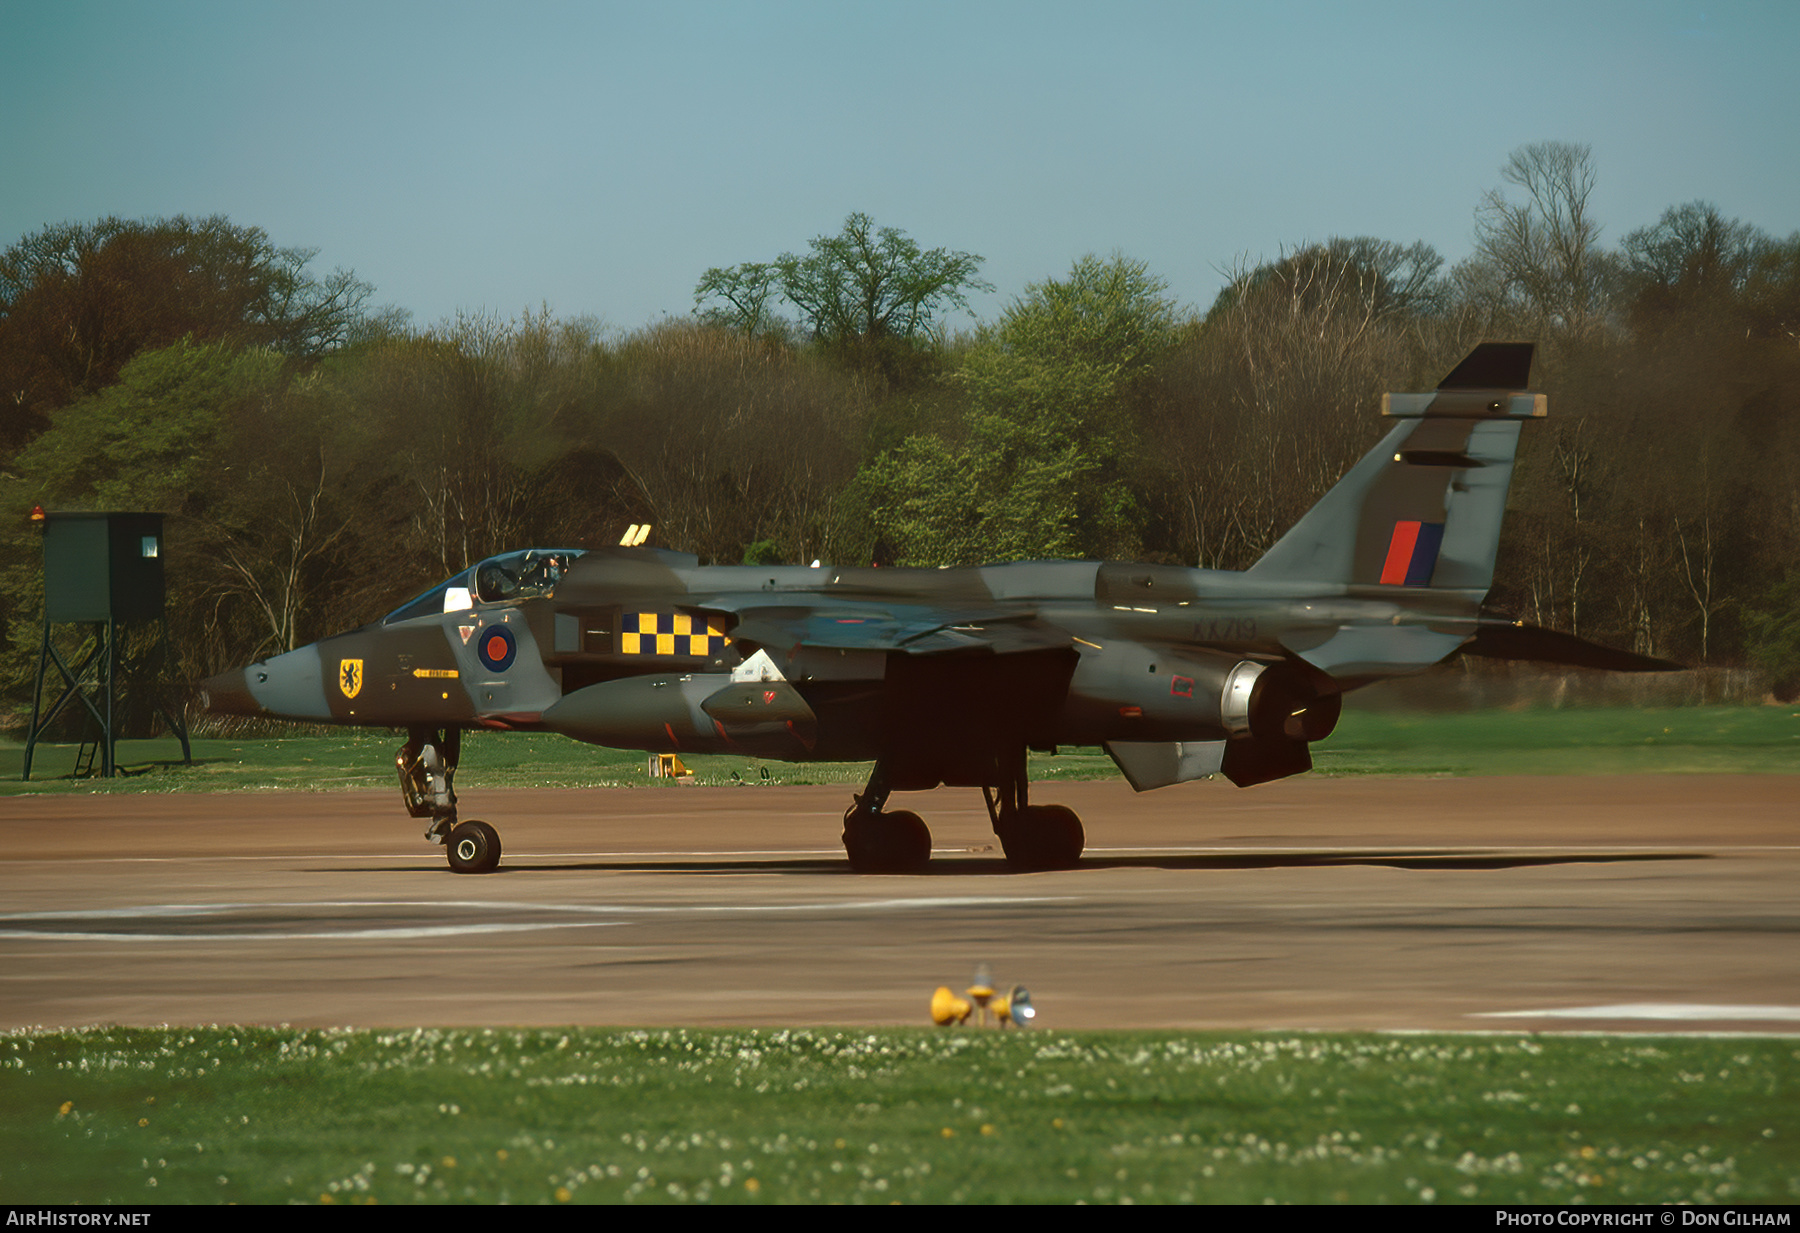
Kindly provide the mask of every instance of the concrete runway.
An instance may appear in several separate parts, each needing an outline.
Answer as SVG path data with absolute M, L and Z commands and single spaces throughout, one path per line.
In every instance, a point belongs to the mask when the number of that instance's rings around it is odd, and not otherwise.
M 1012 875 L 1001 861 L 977 792 L 960 788 L 894 797 L 933 827 L 934 869 L 921 876 L 855 876 L 837 844 L 847 786 L 464 792 L 462 813 L 497 825 L 506 851 L 497 874 L 456 877 L 390 793 L 0 798 L 0 1025 L 283 1023 L 299 1025 L 924 1024 L 933 987 L 966 985 L 977 962 L 991 963 L 996 981 L 1028 985 L 1048 1027 L 1444 1028 L 1800 1031 L 1800 776 L 1672 776 L 1635 778 L 1297 779 L 1247 790 L 1203 782 L 1136 796 L 1120 781 L 1037 786 L 1033 800 L 1071 805 L 1087 822 L 1089 853 L 1076 871 Z

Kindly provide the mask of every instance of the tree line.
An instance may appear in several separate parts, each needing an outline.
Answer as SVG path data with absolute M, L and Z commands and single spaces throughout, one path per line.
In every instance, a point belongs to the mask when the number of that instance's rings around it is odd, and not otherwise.
M 980 256 L 921 245 L 859 213 L 800 252 L 702 273 L 692 317 L 613 334 L 582 318 L 470 315 L 418 329 L 351 272 L 312 273 L 312 256 L 224 219 L 108 220 L 48 227 L 0 253 L 0 681 L 14 706 L 28 697 L 40 630 L 40 552 L 25 517 L 31 506 L 165 511 L 172 639 L 186 680 L 363 623 L 485 555 L 518 547 L 610 544 L 630 522 L 654 524 L 654 542 L 718 562 L 829 561 L 933 566 L 1036 557 L 1135 558 L 1232 570 L 1248 566 L 1380 436 L 1379 394 L 1429 387 L 1479 340 L 1536 340 L 1534 387 L 1551 395 L 1551 417 L 1524 435 L 1492 605 L 1517 617 L 1692 664 L 1759 665 L 1780 690 L 1800 689 L 1800 233 L 1781 240 L 1695 201 L 1608 245 L 1589 205 L 1596 171 L 1588 148 L 1549 142 L 1515 151 L 1473 213 L 1475 252 L 1451 268 L 1429 245 L 1358 237 L 1307 244 L 1237 268 L 1205 312 L 1182 306 L 1144 260 L 1091 254 L 1018 293 L 994 319 L 957 333 L 944 322 L 982 289 Z

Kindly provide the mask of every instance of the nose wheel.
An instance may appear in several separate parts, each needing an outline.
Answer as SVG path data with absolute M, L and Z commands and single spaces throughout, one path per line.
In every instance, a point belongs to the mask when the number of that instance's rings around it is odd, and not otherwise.
M 501 842 L 495 829 L 483 821 L 469 820 L 460 823 L 451 830 L 445 842 L 446 855 L 450 868 L 457 873 L 477 874 L 491 872 L 497 865 L 501 855 Z

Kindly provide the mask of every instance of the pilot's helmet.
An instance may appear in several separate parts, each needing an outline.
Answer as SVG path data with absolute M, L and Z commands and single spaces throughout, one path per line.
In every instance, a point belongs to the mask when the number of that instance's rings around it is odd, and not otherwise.
M 496 599 L 509 597 L 516 588 L 516 580 L 513 575 L 497 562 L 488 562 L 479 569 L 477 578 L 479 591 L 483 599 Z

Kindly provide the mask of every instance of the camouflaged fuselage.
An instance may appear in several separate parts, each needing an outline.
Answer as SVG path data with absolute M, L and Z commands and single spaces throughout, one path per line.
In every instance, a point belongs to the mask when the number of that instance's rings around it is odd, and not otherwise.
M 961 569 L 702 567 L 682 554 L 646 549 L 602 549 L 577 558 L 550 594 L 372 624 L 242 669 L 243 682 L 209 682 L 212 709 L 378 727 L 478 726 L 552 730 L 616 746 L 666 752 L 743 748 L 730 720 L 709 717 L 703 704 L 752 653 L 764 650 L 813 716 L 810 736 L 753 737 L 748 744 L 794 760 L 873 758 L 897 721 L 962 728 L 964 715 L 1022 725 L 1031 745 L 1218 740 L 1227 736 L 1218 693 L 1225 676 L 1240 660 L 1285 664 L 1339 642 L 1369 664 L 1337 659 L 1317 668 L 1354 667 L 1344 686 L 1426 666 L 1474 633 L 1479 593 L 1258 580 L 1236 573 L 1138 564 L 1044 561 Z M 566 699 L 607 684 L 588 708 L 559 708 Z

